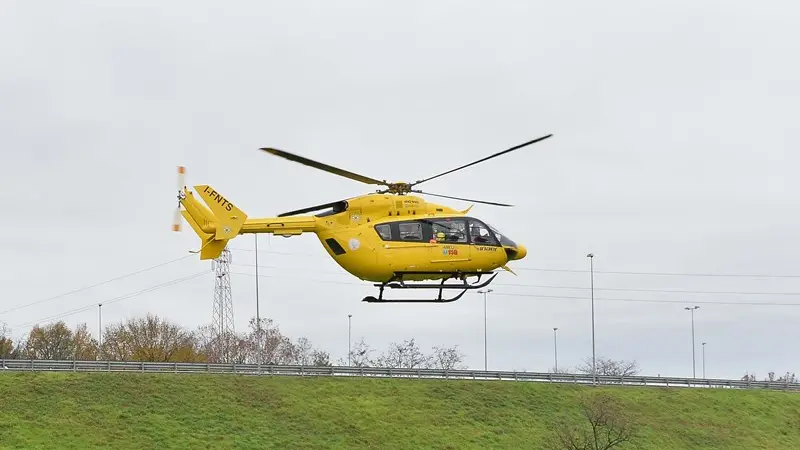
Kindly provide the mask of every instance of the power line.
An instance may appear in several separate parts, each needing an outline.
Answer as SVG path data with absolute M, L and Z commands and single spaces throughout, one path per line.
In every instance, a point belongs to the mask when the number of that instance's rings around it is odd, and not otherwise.
M 787 296 L 800 296 L 800 292 L 756 292 L 734 291 L 697 291 L 691 290 L 669 289 L 631 288 L 626 288 L 610 287 L 606 288 L 594 286 L 594 290 L 607 291 L 620 291 L 643 292 L 665 293 L 688 294 L 734 295 L 764 295 Z M 493 286 L 523 287 L 549 289 L 588 290 L 590 287 L 580 286 L 541 285 L 518 283 L 494 283 Z M 323 273 L 334 275 L 341 275 L 345 273 L 339 271 L 330 271 L 300 267 L 297 268 L 291 267 L 269 266 L 259 265 L 259 268 L 269 269 L 292 270 L 298 270 Z M 240 264 L 236 263 L 231 265 L 247 267 L 256 267 L 252 264 Z
M 777 278 L 800 279 L 800 275 L 755 274 L 737 274 L 715 273 L 691 272 L 647 272 L 625 271 L 601 271 L 595 270 L 595 274 L 641 275 L 646 276 L 678 276 L 701 277 L 719 277 L 742 278 Z M 588 273 L 588 270 L 568 269 L 520 267 L 513 270 L 528 271 L 556 272 L 575 273 Z M 293 252 L 282 252 L 270 250 L 258 250 L 259 253 L 266 253 L 279 254 L 293 256 L 317 256 L 317 254 Z M 232 250 L 253 252 L 256 250 L 241 248 L 232 248 Z
M 639 275 L 646 276 L 675 276 L 698 277 L 719 277 L 742 278 L 777 278 L 800 279 L 800 275 L 755 274 L 706 273 L 700 272 L 648 272 L 626 271 L 602 271 L 594 270 L 595 274 Z M 588 273 L 588 270 L 568 269 L 520 267 L 513 270 L 528 271 L 556 272 L 575 273 Z M 282 252 L 270 250 L 258 250 L 259 253 L 266 253 L 279 254 L 293 256 L 317 256 L 317 254 L 293 252 Z M 241 248 L 232 248 L 232 250 L 253 252 L 256 250 Z
M 800 296 L 800 292 L 753 292 L 731 291 L 700 291 L 682 290 L 660 289 L 636 288 L 606 288 L 594 287 L 594 290 L 623 291 L 649 292 L 664 293 L 695 294 L 713 294 L 736 295 L 759 295 Z M 585 290 L 591 289 L 589 287 L 542 285 L 518 284 L 497 283 L 496 285 L 515 287 L 529 287 L 551 289 L 562 289 Z
M 0 315 L 2 315 L 22 309 L 31 306 L 60 298 L 69 295 L 83 291 L 119 280 L 164 266 L 184 259 L 193 255 L 189 254 L 181 257 L 143 269 L 113 278 L 96 284 L 77 289 L 48 298 L 21 305 L 15 307 L 5 311 L 0 312 Z
M 365 286 L 365 285 L 353 282 L 338 281 L 328 280 L 317 280 L 309 279 L 305 280 L 313 283 L 332 284 L 346 285 L 355 286 Z M 273 278 L 286 278 L 278 275 L 267 275 L 259 274 L 258 277 Z M 231 276 L 232 275 L 256 276 L 254 274 L 238 272 L 230 272 Z
M 595 271 L 595 273 L 639 275 L 691 276 L 727 277 L 782 278 L 800 278 L 800 275 L 796 276 L 790 275 L 762 275 L 728 274 L 676 273 L 638 272 L 631 272 L 609 271 L 602 272 Z M 664 290 L 642 289 L 602 288 L 596 288 L 596 290 L 637 290 L 659 292 L 692 293 L 737 294 L 768 295 L 800 295 L 800 292 L 795 293 L 747 292 L 732 292 L 698 291 Z M 332 274 L 338 275 L 343 273 L 340 271 L 330 271 L 303 267 L 269 266 L 259 265 L 258 268 L 286 270 L 298 270 Z M 558 272 L 581 273 L 588 273 L 588 271 L 578 270 L 556 269 L 514 268 L 512 269 L 516 271 L 539 271 Z M 534 287 L 547 287 L 567 289 L 588 289 L 584 287 L 550 286 L 537 286 Z M 252 264 L 240 264 L 236 263 L 231 265 L 251 267 L 255 266 Z M 503 284 L 509 286 L 517 286 L 513 284 Z M 533 285 L 523 285 L 526 286 L 535 286 Z
M 608 301 L 647 303 L 660 303 L 683 304 L 707 304 L 730 305 L 757 306 L 800 306 L 800 303 L 759 302 L 734 302 L 703 300 L 668 300 L 646 299 L 614 298 L 603 298 L 595 297 L 595 300 Z M 589 300 L 587 297 L 567 296 L 553 296 L 534 294 L 504 293 L 499 293 L 495 292 L 494 295 L 521 297 L 560 299 Z
M 722 277 L 745 278 L 800 278 L 800 275 L 784 275 L 762 274 L 734 274 L 712 273 L 686 273 L 664 272 L 644 272 L 622 271 L 599 271 L 595 270 L 594 273 L 607 274 L 634 275 L 669 276 L 684 276 L 707 277 Z M 590 271 L 584 270 L 562 269 L 554 269 L 534 268 L 520 267 L 513 270 L 528 271 L 558 272 L 577 273 L 587 273 Z
M 13 328 L 23 328 L 41 323 L 45 323 L 54 320 L 66 317 L 91 309 L 96 308 L 98 303 L 105 305 L 118 302 L 124 300 L 146 293 L 184 282 L 198 277 L 202 275 L 210 273 L 206 270 L 194 274 L 179 278 L 132 293 L 110 299 L 92 303 L 81 307 L 31 322 L 21 325 L 17 325 Z
M 750 306 L 800 306 L 800 303 L 760 302 L 734 302 L 703 300 L 669 300 L 647 299 L 615 298 L 605 298 L 595 297 L 595 300 L 614 302 L 614 301 L 623 302 L 650 303 L 701 304 L 735 305 Z M 589 297 L 571 296 L 564 296 L 533 294 L 509 293 L 500 293 L 494 290 L 493 295 L 517 297 L 524 297 L 548 299 L 589 300 Z M 305 282 L 316 283 L 351 285 L 365 287 L 372 287 L 372 285 L 367 285 L 355 282 L 348 282 L 324 280 L 304 279 Z M 281 278 L 286 277 L 275 275 L 265 275 L 259 274 L 258 277 Z M 235 275 L 256 276 L 250 273 L 231 272 L 231 274 Z
M 305 267 L 298 267 L 278 266 L 262 265 L 258 265 L 258 268 L 268 269 L 289 270 L 306 271 L 322 273 L 334 275 L 342 275 L 347 273 L 340 270 L 336 271 L 323 270 Z M 254 264 L 231 263 L 231 266 L 256 267 Z

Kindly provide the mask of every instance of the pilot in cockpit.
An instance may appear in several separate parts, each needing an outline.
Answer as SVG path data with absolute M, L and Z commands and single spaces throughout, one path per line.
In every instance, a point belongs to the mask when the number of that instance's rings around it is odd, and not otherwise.
M 470 234 L 472 243 L 479 244 L 484 244 L 490 242 L 488 238 L 488 231 L 484 228 L 480 226 L 476 223 L 470 223 Z

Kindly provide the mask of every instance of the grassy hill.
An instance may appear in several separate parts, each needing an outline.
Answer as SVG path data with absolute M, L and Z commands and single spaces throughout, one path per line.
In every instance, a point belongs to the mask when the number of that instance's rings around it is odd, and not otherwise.
M 248 448 L 313 449 L 317 448 L 436 449 L 495 448 L 537 449 L 552 441 L 551 424 L 557 414 L 564 412 L 578 418 L 581 394 L 602 390 L 625 402 L 642 426 L 637 440 L 617 448 L 666 449 L 800 449 L 800 393 L 712 389 L 613 387 L 599 388 L 539 383 L 341 378 L 255 377 L 216 375 L 39 373 L 4 373 L 0 373 L 0 448 Z

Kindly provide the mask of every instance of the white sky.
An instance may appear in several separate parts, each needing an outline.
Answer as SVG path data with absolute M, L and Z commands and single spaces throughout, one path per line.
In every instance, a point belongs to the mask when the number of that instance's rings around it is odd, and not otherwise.
M 514 265 L 519 275 L 501 274 L 492 287 L 487 314 L 489 368 L 545 371 L 553 365 L 553 326 L 559 327 L 559 366 L 573 366 L 591 354 L 589 274 L 525 269 L 588 270 L 587 252 L 594 252 L 596 271 L 796 275 L 792 278 L 769 278 L 595 274 L 597 299 L 670 300 L 678 304 L 596 300 L 597 355 L 638 360 L 646 374 L 691 376 L 691 328 L 686 305 L 696 303 L 697 372 L 701 374 L 700 342 L 706 341 L 706 368 L 709 378 L 799 370 L 794 345 L 800 310 L 798 179 L 798 123 L 800 31 L 794 2 L 695 1 L 541 2 L 219 2 L 4 2 L 0 16 L 0 201 L 3 205 L 0 244 L 5 251 L 0 319 L 22 335 L 38 321 L 211 268 L 195 256 L 131 277 L 49 301 L 38 301 L 184 256 L 199 245 L 194 233 L 169 231 L 175 202 L 175 165 L 186 165 L 189 184 L 210 184 L 252 216 L 263 216 L 370 192 L 373 188 L 258 152 L 260 146 L 278 147 L 376 178 L 414 181 L 551 132 L 547 141 L 425 184 L 431 192 L 512 203 L 515 209 L 476 205 L 471 211 L 529 248 L 528 258 Z M 261 285 L 261 310 L 293 338 L 304 335 L 339 358 L 347 349 L 347 313 L 353 313 L 353 341 L 362 337 L 381 350 L 390 342 L 415 337 L 423 347 L 459 344 L 473 368 L 483 367 L 483 304 L 478 293 L 450 305 L 377 305 L 360 303 L 373 289 L 339 269 L 312 234 L 290 239 L 260 238 Z M 103 306 L 103 323 L 152 311 L 191 328 L 211 320 L 214 278 L 208 275 Z M 237 330 L 255 313 L 253 276 L 232 275 Z M 235 273 L 253 274 L 253 236 L 233 240 Z M 63 317 L 71 325 L 85 321 L 97 331 L 97 307 Z M 747 292 L 776 294 L 714 294 L 632 291 L 622 289 Z M 714 304 L 700 302 L 795 303 L 791 306 Z M 579 299 L 525 297 L 498 294 L 552 295 Z

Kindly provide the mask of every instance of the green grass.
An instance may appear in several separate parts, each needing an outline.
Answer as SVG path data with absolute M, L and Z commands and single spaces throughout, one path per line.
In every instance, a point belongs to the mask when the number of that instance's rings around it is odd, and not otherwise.
M 538 383 L 307 377 L 253 377 L 216 375 L 31 373 L 0 373 L 0 448 L 107 448 L 156 449 L 173 448 L 392 449 L 544 448 L 551 439 L 551 423 L 559 412 L 577 415 L 580 395 L 592 389 L 603 390 L 626 402 L 643 427 L 636 442 L 618 448 L 663 449 L 800 449 L 800 393 L 711 389 L 615 387 L 599 388 Z

